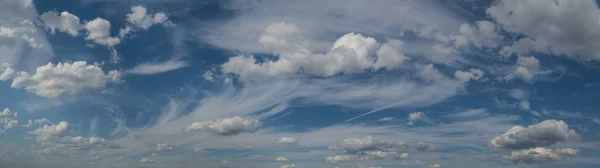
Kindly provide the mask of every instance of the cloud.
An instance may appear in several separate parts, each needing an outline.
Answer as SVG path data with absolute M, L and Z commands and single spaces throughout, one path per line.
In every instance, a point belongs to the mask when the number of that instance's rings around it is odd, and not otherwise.
M 279 168 L 295 168 L 295 164 L 288 164 L 287 165 L 283 165 Z
M 128 70 L 124 72 L 130 74 L 146 75 L 150 75 L 162 73 L 171 71 L 186 67 L 189 65 L 186 62 L 174 60 L 158 63 L 146 63 L 140 64 L 131 69 Z
M 470 80 L 474 80 L 476 81 L 480 79 L 484 76 L 484 72 L 481 70 L 472 68 L 467 71 L 463 71 L 457 70 L 454 74 L 455 78 L 459 79 L 462 83 L 469 82 Z
M 407 122 L 408 125 L 412 125 L 417 121 L 421 121 L 426 118 L 426 115 L 422 112 L 412 112 L 414 113 L 410 113 L 408 118 L 409 122 Z
M 397 152 L 387 151 L 366 151 L 363 156 L 362 159 L 367 160 L 379 160 L 388 158 L 393 159 L 404 159 L 408 158 L 408 153 L 406 153 L 398 154 Z
M 571 157 L 577 155 L 579 152 L 579 150 L 570 148 L 552 149 L 538 147 L 536 148 L 526 149 L 517 151 L 513 151 L 510 156 L 505 156 L 505 158 L 515 163 L 524 163 L 526 164 L 541 163 L 557 161 L 561 160 L 564 157 Z
M 368 151 L 373 151 L 377 150 L 382 151 L 392 151 L 397 149 L 398 148 L 407 148 L 408 146 L 407 144 L 403 143 L 392 143 L 384 141 L 381 141 L 377 140 L 370 136 L 368 136 L 364 138 L 348 138 L 344 139 L 341 143 L 333 145 L 330 146 L 330 149 L 340 149 L 349 154 L 354 154 L 363 152 Z
M 513 89 L 509 90 L 509 96 L 510 96 L 516 99 L 521 100 L 525 100 L 529 98 L 530 93 L 521 89 Z
M 287 158 L 283 157 L 278 157 L 277 156 L 276 161 L 285 162 L 289 161 L 288 160 Z
M 32 134 L 36 135 L 36 140 L 39 141 L 46 141 L 64 136 L 67 132 L 69 132 L 73 129 L 72 125 L 62 120 L 59 124 L 55 125 L 45 125 L 42 127 L 40 127 L 29 133 Z
M 145 157 L 143 158 L 138 162 L 143 163 L 156 163 L 156 161 L 154 160 L 149 159 Z
M 156 144 L 155 148 L 153 148 L 157 151 L 173 151 L 175 147 L 174 145 L 166 144 Z
M 6 121 L 6 119 L 11 119 L 17 116 L 17 113 L 13 113 L 9 108 L 5 108 L 0 114 L 0 119 Z
M 117 71 L 110 71 L 108 74 L 104 73 L 98 65 L 88 64 L 84 60 L 71 63 L 60 63 L 56 64 L 49 63 L 36 69 L 36 73 L 32 75 L 26 72 L 19 72 L 13 79 L 11 87 L 16 88 L 22 88 L 37 95 L 42 97 L 53 98 L 65 93 L 69 93 L 71 94 L 103 90 L 108 83 L 115 83 L 120 82 L 120 73 Z
M 571 58 L 587 61 L 596 60 L 600 58 L 599 52 L 600 40 L 600 30 L 597 29 L 600 25 L 597 21 L 600 16 L 600 12 L 595 1 L 590 0 L 576 1 L 563 0 L 553 1 L 536 0 L 532 1 L 519 1 L 503 0 L 495 3 L 486 10 L 486 13 L 492 17 L 505 30 L 512 33 L 517 33 L 526 36 L 524 39 L 529 39 L 527 45 L 522 47 L 517 51 L 527 53 L 531 51 L 546 53 L 551 53 L 555 55 L 566 55 Z M 508 50 L 512 50 L 516 47 L 508 47 Z
M 422 142 L 418 142 L 420 143 L 417 143 L 416 148 L 417 150 L 422 151 L 433 151 L 437 149 L 437 148 L 434 144 Z
M 546 120 L 537 124 L 531 125 L 526 128 L 519 126 L 515 126 L 506 131 L 504 134 L 496 137 L 490 141 L 489 146 L 496 148 L 515 149 L 523 149 L 535 147 L 544 147 L 553 145 L 559 142 L 565 141 L 577 138 L 580 136 L 573 130 L 569 130 L 568 125 L 563 121 L 550 120 Z
M 530 83 L 534 82 L 536 76 L 543 75 L 544 73 L 545 72 L 540 72 L 540 65 L 539 60 L 534 57 L 518 57 L 517 61 L 517 65 L 513 73 L 508 75 L 506 78 L 510 80 L 511 79 L 520 79 L 526 82 Z
M 297 30 L 296 25 L 288 25 L 284 23 L 277 23 L 268 27 L 259 42 L 279 54 L 277 61 L 267 60 L 259 63 L 254 57 L 238 56 L 229 58 L 229 60 L 221 66 L 224 73 L 237 75 L 242 79 L 251 81 L 260 80 L 267 78 L 278 77 L 297 74 L 301 72 L 310 75 L 329 77 L 341 74 L 354 74 L 364 72 L 371 69 L 374 70 L 385 68 L 391 70 L 399 67 L 405 58 L 401 52 L 402 42 L 398 40 L 391 40 L 380 47 L 375 39 L 354 33 L 349 33 L 341 37 L 333 43 L 333 47 L 327 53 L 314 53 L 308 48 L 302 44 L 297 44 Z
M 287 136 L 286 137 L 282 137 L 278 142 L 283 145 L 296 145 L 298 143 L 299 139 L 295 137 Z
M 147 9 L 143 6 L 134 6 L 132 7 L 131 8 L 131 13 L 127 14 L 127 18 L 126 20 L 131 24 L 137 28 L 140 28 L 145 30 L 152 26 L 153 25 L 158 24 L 167 25 L 165 26 L 171 25 L 170 21 L 168 21 L 168 18 L 165 13 L 161 12 L 154 14 L 148 14 Z
M 211 71 L 207 71 L 203 74 L 203 78 L 208 81 L 214 81 L 214 73 Z
M 431 165 L 430 165 L 426 168 L 441 168 L 441 165 L 437 164 L 433 164 Z
M 332 163 L 337 163 L 350 161 L 352 160 L 352 156 L 348 155 L 335 155 L 331 156 L 326 156 L 324 157 L 327 162 Z
M 53 122 L 46 118 L 41 118 L 43 119 L 38 119 L 34 120 L 34 123 L 37 124 L 54 124 Z
M 54 33 L 56 29 L 57 30 L 64 32 L 72 36 L 78 36 L 79 32 L 82 28 L 79 17 L 76 16 L 66 11 L 61 12 L 60 14 L 55 11 L 49 11 L 44 13 L 40 16 L 40 18 L 44 23 L 44 27 L 50 30 L 51 33 Z
M 487 21 L 476 21 L 475 25 L 466 24 L 462 24 L 459 29 L 459 35 L 452 35 L 449 37 L 453 42 L 455 47 L 464 47 L 468 46 L 473 45 L 479 48 L 484 47 L 495 47 L 500 44 L 501 41 L 504 37 L 499 34 L 500 27 L 499 29 L 494 23 Z
M 120 43 L 121 41 L 119 38 L 115 37 L 110 37 L 110 31 L 111 25 L 109 21 L 105 19 L 101 18 L 97 18 L 93 20 L 86 23 L 85 23 L 84 27 L 87 32 L 86 40 L 92 40 L 94 43 L 102 45 L 109 47 L 112 47 Z
M 390 117 L 383 117 L 385 118 L 381 118 L 376 121 L 380 121 L 383 122 L 390 121 L 391 121 L 395 119 L 396 118 Z
M 185 128 L 185 132 L 197 132 L 201 130 L 212 133 L 225 136 L 238 134 L 243 133 L 254 133 L 258 128 L 262 124 L 258 120 L 251 118 L 246 118 L 235 116 L 235 117 L 219 119 L 210 121 L 205 121 L 195 122 Z

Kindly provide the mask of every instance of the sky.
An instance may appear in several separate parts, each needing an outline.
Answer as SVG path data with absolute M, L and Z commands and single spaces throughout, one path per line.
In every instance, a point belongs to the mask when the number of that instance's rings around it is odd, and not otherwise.
M 0 0 L 0 167 L 89 168 L 119 167 L 170 168 L 204 167 L 227 168 L 358 168 L 381 167 L 436 168 L 500 168 L 509 167 L 530 168 L 597 167 L 600 163 L 600 104 L 596 103 L 600 95 L 600 9 L 596 1 L 588 0 L 436 0 L 378 0 L 374 1 L 354 0 L 86 0 L 73 1 L 53 0 Z

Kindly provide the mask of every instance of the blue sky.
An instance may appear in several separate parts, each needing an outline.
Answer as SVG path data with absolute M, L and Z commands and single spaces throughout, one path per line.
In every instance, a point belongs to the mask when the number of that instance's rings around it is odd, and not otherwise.
M 598 99 L 600 95 L 599 67 L 600 55 L 600 10 L 596 1 L 541 0 L 453 1 L 319 1 L 232 0 L 228 1 L 150 0 L 86 0 L 76 1 L 0 0 L 0 165 L 11 167 L 196 167 L 200 165 L 208 167 L 281 168 L 304 167 L 417 167 L 428 168 L 451 167 L 596 167 L 600 162 L 600 119 Z

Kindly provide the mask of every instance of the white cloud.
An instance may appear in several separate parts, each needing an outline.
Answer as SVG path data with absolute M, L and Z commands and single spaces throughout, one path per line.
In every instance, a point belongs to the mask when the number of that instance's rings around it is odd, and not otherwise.
M 392 143 L 384 141 L 381 141 L 377 140 L 370 136 L 368 136 L 364 138 L 347 138 L 343 140 L 340 144 L 331 145 L 329 149 L 337 149 L 344 150 L 344 152 L 351 154 L 359 153 L 367 151 L 392 151 L 397 149 L 398 148 L 407 148 L 407 145 L 404 143 Z
M 301 71 L 306 74 L 319 76 L 328 77 L 340 74 L 351 74 L 360 73 L 371 69 L 375 70 L 380 69 L 394 69 L 400 66 L 403 60 L 407 59 L 401 52 L 402 42 L 398 40 L 390 40 L 385 44 L 380 47 L 375 39 L 369 37 L 365 37 L 361 34 L 349 33 L 341 37 L 333 43 L 333 47 L 327 53 L 314 53 L 301 42 L 301 38 L 295 25 L 289 25 L 282 23 L 277 23 L 268 27 L 263 35 L 258 41 L 276 53 L 280 53 L 277 61 L 267 60 L 259 62 L 253 57 L 238 56 L 229 58 L 229 61 L 222 65 L 223 72 L 239 75 L 241 79 L 250 80 L 258 80 L 266 78 L 283 76 L 296 74 Z
M 185 128 L 185 132 L 197 132 L 201 130 L 212 133 L 220 135 L 234 135 L 242 133 L 254 133 L 258 128 L 262 124 L 258 120 L 251 118 L 246 118 L 235 116 L 235 117 L 219 119 L 210 121 L 195 122 Z
M 348 155 L 335 155 L 331 156 L 326 156 L 324 157 L 327 162 L 332 163 L 337 163 L 350 161 L 352 160 L 352 156 Z
M 529 111 L 531 109 L 530 107 L 530 103 L 528 101 L 524 100 L 520 102 L 518 106 L 519 108 L 525 111 Z
M 434 144 L 422 142 L 418 142 L 416 148 L 417 150 L 422 151 L 433 151 L 437 149 L 437 148 Z
M 68 123 L 62 120 L 59 124 L 55 125 L 45 125 L 42 127 L 40 127 L 35 130 L 31 132 L 28 133 L 33 134 L 37 135 L 37 141 L 47 141 L 52 139 L 53 138 L 61 137 L 68 132 L 72 131 L 73 126 Z
M 5 108 L 0 114 L 0 119 L 4 120 L 7 119 L 11 119 L 17 116 L 17 113 L 13 113 L 9 108 Z
M 586 61 L 599 59 L 600 33 L 600 22 L 596 22 L 600 17 L 600 12 L 595 1 L 591 0 L 573 1 L 567 0 L 547 1 L 543 0 L 521 1 L 502 0 L 495 3 L 485 11 L 508 32 L 521 34 L 526 36 L 534 42 L 539 44 L 522 47 L 521 52 L 532 50 L 544 53 L 551 52 L 556 55 L 566 55 L 570 57 Z
M 157 151 L 173 151 L 175 147 L 174 145 L 166 144 L 156 144 L 155 148 L 153 148 Z
M 362 157 L 362 159 L 367 160 L 379 160 L 388 158 L 393 159 L 404 159 L 408 158 L 408 153 L 397 154 L 399 153 L 392 151 L 367 151 L 365 152 L 364 153 L 364 157 Z
M 391 121 L 395 119 L 396 118 L 390 117 L 386 117 L 378 119 L 378 121 L 384 122 L 389 121 Z
M 214 81 L 214 76 L 213 78 L 214 73 L 211 71 L 207 71 L 203 74 L 203 78 L 208 81 Z
M 45 27 L 50 30 L 51 33 L 54 33 L 56 29 L 62 32 L 65 32 L 72 36 L 78 36 L 82 26 L 81 26 L 79 17 L 76 16 L 66 11 L 61 12 L 60 15 L 55 11 L 50 11 L 43 13 L 40 17 L 40 18 L 44 23 L 44 27 Z
M 34 120 L 34 123 L 37 124 L 53 124 L 53 122 L 46 118 L 41 118 L 43 119 L 38 119 Z
M 487 21 L 477 21 L 474 25 L 466 24 L 462 24 L 459 29 L 459 35 L 453 35 L 449 37 L 454 43 L 455 47 L 463 47 L 473 45 L 479 48 L 482 47 L 496 47 L 503 38 L 504 37 L 499 34 L 499 30 L 494 23 Z
M 580 151 L 576 149 L 567 148 L 557 149 L 550 149 L 538 147 L 536 148 L 526 149 L 517 151 L 513 151 L 510 156 L 505 156 L 505 158 L 515 163 L 526 163 L 524 164 L 540 163 L 558 161 L 565 157 L 571 157 L 577 155 Z
M 286 162 L 289 160 L 287 158 L 283 157 L 278 157 L 277 156 L 276 161 Z
M 6 121 L 4 128 L 5 129 L 11 129 L 20 128 L 20 126 L 18 120 L 11 120 L 7 122 Z
M 31 48 L 36 48 L 38 49 L 43 47 L 43 44 L 38 43 L 38 42 L 35 38 L 31 37 L 27 34 L 22 34 L 21 37 L 21 39 L 27 42 Z
M 573 130 L 569 130 L 568 125 L 563 121 L 550 120 L 546 120 L 534 125 L 531 125 L 526 128 L 519 126 L 515 126 L 506 131 L 503 135 L 498 136 L 491 140 L 489 145 L 495 148 L 518 149 L 522 149 L 536 147 L 541 147 L 550 146 L 560 142 L 577 138 L 580 136 Z
M 289 164 L 285 165 L 283 165 L 279 168 L 295 168 L 296 167 L 295 164 Z
M 124 72 L 126 73 L 133 74 L 146 75 L 150 75 L 162 73 L 171 71 L 186 67 L 189 65 L 186 62 L 174 60 L 158 63 L 146 63 L 140 64 L 131 69 L 130 69 Z
M 13 69 L 9 67 L 10 68 L 6 68 L 3 72 L 4 73 L 0 74 L 0 81 L 4 81 L 10 79 L 14 76 L 15 72 L 14 69 Z
M 299 139 L 295 137 L 288 136 L 280 138 L 278 142 L 283 145 L 295 145 L 297 144 Z
M 137 28 L 140 28 L 145 30 L 152 26 L 153 25 L 157 24 L 161 24 L 167 26 L 168 26 L 172 25 L 165 13 L 161 12 L 153 15 L 148 13 L 146 8 L 142 6 L 135 6 L 131 7 L 131 13 L 127 14 L 127 21 L 131 24 Z
M 457 70 L 454 74 L 455 78 L 459 79 L 462 83 L 469 82 L 470 80 L 474 80 L 476 81 L 482 78 L 484 74 L 483 70 L 475 69 L 472 68 L 467 71 L 463 71 Z
M 529 98 L 529 95 L 530 93 L 521 89 L 512 89 L 510 90 L 509 91 L 509 96 L 510 96 L 516 99 L 521 100 L 525 100 Z
M 149 159 L 145 157 L 143 158 L 138 162 L 143 163 L 156 163 L 156 161 L 154 160 Z
M 194 152 L 202 152 L 205 150 L 201 149 L 203 148 L 197 147 L 195 149 L 194 147 Z
M 430 165 L 426 168 L 441 168 L 441 165 L 437 164 L 433 164 L 431 165 Z
M 64 93 L 68 93 L 72 94 L 93 91 L 98 91 L 104 89 L 107 83 L 113 83 L 120 82 L 120 75 L 118 71 L 112 71 L 107 74 L 106 75 L 98 65 L 88 64 L 84 61 L 78 61 L 73 63 L 60 63 L 56 64 L 49 63 L 36 69 L 36 73 L 32 75 L 26 72 L 19 72 L 13 79 L 11 87 L 16 88 L 23 88 L 39 96 L 51 98 L 56 97 Z
M 422 112 L 412 112 L 414 113 L 410 113 L 409 116 L 409 121 L 417 121 L 425 117 L 426 115 Z
M 105 46 L 112 47 L 120 43 L 121 42 L 119 38 L 115 37 L 110 37 L 110 33 L 111 25 L 109 21 L 105 19 L 101 18 L 97 18 L 93 20 L 86 23 L 85 22 L 84 28 L 88 31 L 87 35 L 85 39 L 88 40 L 92 40 L 97 44 L 103 45 Z

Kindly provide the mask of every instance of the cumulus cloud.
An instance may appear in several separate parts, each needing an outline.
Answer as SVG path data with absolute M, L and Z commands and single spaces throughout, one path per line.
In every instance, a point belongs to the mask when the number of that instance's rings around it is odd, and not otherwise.
M 276 160 L 277 161 L 285 162 L 289 160 L 288 159 L 284 157 L 277 157 Z
M 285 165 L 283 165 L 279 168 L 295 168 L 296 167 L 295 164 L 289 164 Z
M 87 35 L 85 39 L 90 40 L 91 40 L 97 44 L 103 45 L 105 46 L 112 47 L 120 43 L 121 41 L 119 38 L 115 37 L 110 37 L 110 33 L 111 25 L 109 21 L 105 19 L 101 18 L 97 18 L 93 20 L 88 22 L 84 25 L 85 30 L 87 30 Z
M 526 82 L 531 83 L 534 81 L 536 75 L 540 75 L 541 74 L 540 69 L 540 65 L 539 60 L 534 57 L 518 57 L 517 61 L 517 65 L 513 73 L 508 75 L 506 78 L 509 79 L 520 79 Z
M 3 81 L 11 79 L 14 75 L 15 73 L 14 69 L 13 69 L 9 67 L 10 68 L 6 68 L 0 75 L 0 81 Z
M 454 74 L 455 78 L 456 78 L 462 82 L 464 83 L 469 81 L 472 80 L 476 81 L 480 79 L 484 76 L 484 72 L 481 70 L 472 68 L 467 71 L 463 71 L 457 70 Z
M 413 125 L 415 121 L 420 121 L 426 118 L 426 115 L 422 112 L 412 112 L 414 113 L 410 113 L 408 119 L 410 121 L 406 123 L 409 125 Z
M 154 149 L 157 151 L 173 151 L 175 147 L 174 145 L 166 144 L 157 144 Z
M 93 91 L 98 91 L 104 89 L 107 83 L 113 83 L 120 82 L 120 73 L 117 71 L 112 71 L 107 74 L 97 65 L 92 64 L 88 64 L 84 61 L 78 61 L 73 63 L 60 63 L 56 64 L 49 63 L 36 69 L 36 73 L 32 75 L 26 72 L 19 72 L 13 79 L 11 87 L 16 88 L 22 88 L 39 96 L 51 98 L 56 97 L 64 93 L 68 93 L 72 94 Z
M 280 138 L 278 142 L 283 145 L 295 145 L 297 144 L 299 139 L 295 137 L 288 136 Z
M 72 125 L 62 120 L 59 124 L 55 125 L 45 125 L 42 127 L 40 127 L 35 130 L 31 132 L 28 133 L 33 134 L 37 135 L 36 136 L 36 140 L 39 141 L 46 141 L 50 140 L 54 138 L 62 137 L 65 134 L 71 131 L 73 127 Z
M 499 33 L 499 29 L 494 23 L 487 21 L 477 21 L 474 25 L 466 24 L 462 24 L 459 29 L 459 35 L 451 35 L 450 38 L 454 43 L 454 47 L 463 47 L 471 45 L 478 47 L 496 47 L 503 38 Z
M 570 148 L 550 149 L 539 147 L 536 148 L 526 149 L 517 151 L 513 151 L 510 156 L 505 156 L 505 158 L 515 163 L 523 163 L 527 164 L 540 163 L 558 161 L 565 157 L 569 157 L 576 156 L 579 152 L 579 150 Z
M 401 50 L 402 42 L 398 40 L 390 40 L 386 43 L 380 46 L 374 38 L 366 37 L 360 34 L 352 33 L 345 34 L 333 43 L 333 47 L 325 53 L 314 53 L 304 44 L 306 40 L 301 37 L 299 29 L 294 25 L 282 23 L 277 23 L 268 27 L 263 35 L 259 40 L 261 44 L 277 53 L 278 61 L 266 60 L 261 62 L 252 57 L 241 56 L 231 57 L 222 67 L 223 73 L 236 74 L 242 79 L 251 80 L 258 80 L 271 77 L 278 77 L 288 75 L 292 75 L 301 72 L 310 75 L 328 77 L 340 74 L 352 74 L 364 72 L 369 70 L 386 69 L 394 69 L 399 67 L 405 58 Z
M 370 136 L 363 138 L 348 138 L 344 139 L 341 143 L 330 146 L 330 149 L 337 149 L 344 150 L 344 152 L 351 154 L 361 153 L 367 151 L 392 151 L 398 148 L 406 148 L 409 146 L 404 143 L 394 143 L 383 141 L 377 140 Z
M 154 160 L 149 159 L 145 157 L 143 158 L 138 162 L 143 163 L 156 163 L 156 161 Z
M 503 135 L 498 136 L 491 140 L 489 145 L 494 148 L 517 149 L 523 149 L 537 147 L 544 147 L 553 145 L 559 142 L 570 140 L 580 137 L 574 130 L 570 130 L 567 124 L 563 121 L 550 120 L 546 120 L 537 124 L 531 125 L 526 128 L 519 126 L 515 126 L 506 131 Z
M 350 161 L 352 160 L 352 156 L 348 155 L 335 155 L 331 156 L 325 156 L 324 158 L 327 162 L 332 163 L 337 163 Z
M 82 26 L 81 26 L 79 17 L 76 16 L 66 11 L 61 12 L 60 14 L 55 11 L 49 11 L 44 13 L 40 16 L 40 18 L 44 23 L 44 27 L 50 30 L 51 33 L 54 33 L 56 29 L 57 30 L 64 32 L 72 36 L 78 36 Z
M 546 1 L 542 0 L 524 1 L 520 1 L 503 0 L 495 3 L 485 11 L 489 15 L 507 31 L 524 35 L 529 42 L 527 46 L 521 46 L 521 52 L 528 52 L 533 51 L 545 53 L 551 52 L 556 55 L 566 55 L 572 58 L 578 59 L 586 61 L 596 60 L 600 58 L 599 46 L 600 32 L 597 28 L 600 27 L 600 22 L 596 22 L 600 17 L 600 12 L 595 1 L 591 0 L 573 1 L 568 0 Z
M 160 24 L 168 26 L 172 25 L 165 13 L 161 12 L 154 14 L 149 14 L 146 8 L 142 6 L 134 6 L 132 7 L 131 8 L 131 13 L 127 14 L 127 18 L 126 20 L 131 24 L 137 28 L 140 28 L 145 30 L 152 26 L 156 24 Z
M 159 63 L 146 63 L 140 64 L 126 71 L 125 72 L 125 73 L 142 75 L 150 75 L 162 73 L 171 71 L 186 67 L 189 65 L 186 62 L 174 60 L 170 60 L 172 61 L 168 61 Z
M 379 160 L 388 158 L 393 159 L 407 159 L 408 157 L 408 153 L 406 153 L 398 154 L 397 152 L 389 151 L 368 151 L 364 152 L 364 157 L 363 155 L 362 159 L 367 160 Z
M 195 122 L 185 128 L 185 132 L 197 132 L 201 130 L 212 133 L 225 136 L 230 135 L 234 135 L 242 133 L 252 133 L 256 131 L 261 124 L 261 122 L 255 119 L 251 118 L 247 118 L 236 116 L 235 117 L 219 119 L 210 121 Z
M 430 165 L 426 168 L 441 168 L 441 165 L 437 164 L 433 164 L 431 165 Z
M 418 142 L 420 143 L 417 143 L 416 148 L 417 150 L 422 151 L 433 151 L 437 149 L 437 148 L 434 144 L 422 142 Z
M 378 121 L 384 122 L 389 121 L 391 121 L 395 119 L 396 118 L 390 117 L 386 117 L 378 119 Z
M 0 114 L 0 120 L 12 119 L 13 118 L 17 116 L 17 113 L 13 113 L 9 108 L 5 108 Z
M 44 124 L 54 124 L 52 121 L 46 118 L 41 118 L 43 119 L 38 119 L 34 120 L 35 125 L 36 124 L 41 124 L 39 125 Z

